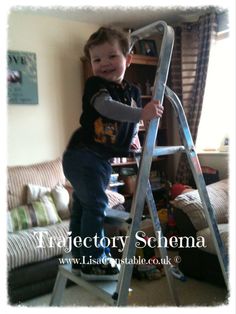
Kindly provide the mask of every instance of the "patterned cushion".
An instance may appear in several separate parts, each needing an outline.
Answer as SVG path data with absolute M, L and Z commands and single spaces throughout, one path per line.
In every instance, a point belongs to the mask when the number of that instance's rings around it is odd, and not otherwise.
M 43 195 L 50 193 L 51 193 L 59 215 L 61 219 L 67 219 L 70 217 L 69 206 L 69 201 L 70 203 L 69 196 L 70 198 L 68 191 L 61 185 L 57 185 L 53 188 L 38 186 L 39 185 L 28 184 L 27 187 L 27 202 L 29 203 L 38 199 Z M 108 205 L 111 209 L 112 208 L 124 203 L 125 199 L 123 195 L 121 194 L 107 189 L 106 192 L 108 199 Z
M 44 195 L 37 201 L 35 201 L 27 205 L 23 205 L 15 208 L 7 212 L 8 224 L 8 232 L 14 232 L 19 230 L 26 229 L 37 226 L 44 226 L 57 223 L 62 221 L 58 215 L 55 205 L 51 196 L 49 195 Z
M 207 223 L 198 191 L 199 190 L 195 190 L 195 191 L 184 194 L 178 195 L 172 203 L 175 207 L 180 209 L 187 214 L 192 223 L 196 230 L 200 230 L 209 226 Z M 228 222 L 228 181 L 229 180 L 225 179 L 209 185 L 207 187 L 208 194 L 213 208 L 216 216 L 217 223 L 223 224 Z
M 61 219 L 68 219 L 70 216 L 69 205 L 70 201 L 70 197 L 68 192 L 66 188 L 59 184 L 54 187 L 55 188 L 43 187 L 38 185 L 28 184 L 27 187 L 27 203 L 29 203 L 38 200 L 42 196 L 50 194 L 52 197 L 56 207 L 58 213 Z

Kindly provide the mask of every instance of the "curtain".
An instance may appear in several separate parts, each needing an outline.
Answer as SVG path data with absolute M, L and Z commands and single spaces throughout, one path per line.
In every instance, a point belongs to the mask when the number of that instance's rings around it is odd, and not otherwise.
M 216 37 L 217 30 L 216 13 L 211 13 L 204 16 L 200 17 L 198 21 L 193 23 L 184 23 L 180 26 L 175 28 L 175 42 L 170 70 L 170 83 L 171 87 L 181 100 L 188 122 L 194 143 L 196 142 L 198 127 L 202 109 L 202 105 L 205 87 L 210 49 L 212 39 Z M 179 163 L 176 176 L 176 181 L 181 183 L 188 184 L 191 178 L 191 171 L 187 161 L 186 155 L 182 153 Z

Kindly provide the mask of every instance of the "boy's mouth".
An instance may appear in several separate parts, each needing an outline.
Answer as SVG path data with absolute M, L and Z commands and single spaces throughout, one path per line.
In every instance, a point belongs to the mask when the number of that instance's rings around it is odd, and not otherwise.
M 109 74 L 114 72 L 116 70 L 114 69 L 111 69 L 107 70 L 103 70 L 102 73 L 105 74 Z

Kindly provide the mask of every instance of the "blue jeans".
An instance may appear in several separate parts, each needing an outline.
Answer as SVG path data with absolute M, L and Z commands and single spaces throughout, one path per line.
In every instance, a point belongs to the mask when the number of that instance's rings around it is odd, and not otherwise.
M 104 236 L 104 225 L 105 211 L 108 205 L 108 199 L 105 191 L 109 183 L 112 168 L 109 161 L 101 158 L 93 152 L 84 147 L 85 148 L 66 150 L 63 156 L 63 170 L 66 177 L 72 185 L 74 190 L 73 195 L 73 203 L 71 213 L 70 230 L 72 233 L 72 239 L 79 235 L 83 240 L 87 237 L 93 239 L 96 234 L 99 240 Z M 104 257 L 106 252 L 104 246 L 100 245 L 98 248 L 93 245 L 89 248 L 82 246 L 80 249 L 73 245 L 72 248 L 72 253 L 73 257 L 80 258 L 84 256 L 87 262 L 90 258 L 95 258 L 95 259 Z M 89 243 L 89 246 L 95 242 Z

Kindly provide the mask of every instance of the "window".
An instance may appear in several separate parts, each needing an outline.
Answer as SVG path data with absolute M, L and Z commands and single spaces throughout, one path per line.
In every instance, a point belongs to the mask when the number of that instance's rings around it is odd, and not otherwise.
M 230 74 L 232 70 L 233 64 L 231 64 L 230 55 L 230 41 L 228 35 L 224 34 L 219 36 L 212 46 L 209 61 L 207 77 L 204 98 L 196 145 L 197 151 L 208 150 L 222 150 L 222 144 L 227 142 L 227 138 L 229 137 L 230 131 L 231 110 L 234 100 L 232 97 L 232 91 L 229 90 L 232 85 L 230 81 L 232 78 Z

